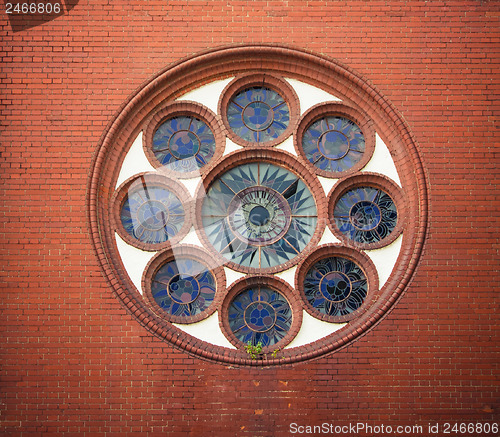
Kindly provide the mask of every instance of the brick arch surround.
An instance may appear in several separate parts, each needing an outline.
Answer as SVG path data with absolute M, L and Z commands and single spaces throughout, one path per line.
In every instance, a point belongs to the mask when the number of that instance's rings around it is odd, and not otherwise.
M 169 66 L 141 86 L 121 107 L 104 132 L 95 155 L 88 184 L 88 213 L 91 238 L 105 276 L 116 295 L 141 324 L 153 334 L 188 352 L 208 360 L 244 365 L 268 365 L 287 364 L 318 357 L 343 347 L 377 324 L 401 296 L 413 275 L 423 247 L 427 223 L 427 190 L 425 177 L 417 146 L 408 127 L 394 106 L 364 78 L 351 69 L 332 59 L 299 49 L 261 45 L 257 46 L 229 46 L 208 51 Z M 380 136 L 388 147 L 401 179 L 402 188 L 407 201 L 403 243 L 395 269 L 380 291 L 378 300 L 358 318 L 343 329 L 309 345 L 284 351 L 278 357 L 263 361 L 251 361 L 243 351 L 224 348 L 203 342 L 187 334 L 155 316 L 140 296 L 125 279 L 127 275 L 117 251 L 110 215 L 112 198 L 123 160 L 133 141 L 165 101 L 172 101 L 189 91 L 212 81 L 251 73 L 267 73 L 302 81 L 334 94 L 372 119 Z

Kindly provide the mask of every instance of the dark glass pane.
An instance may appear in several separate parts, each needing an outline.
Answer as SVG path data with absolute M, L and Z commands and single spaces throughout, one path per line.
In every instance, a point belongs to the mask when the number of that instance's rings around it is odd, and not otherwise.
M 310 268 L 305 277 L 304 282 L 304 292 L 307 300 L 318 312 L 331 316 L 341 316 L 349 314 L 359 308 L 366 298 L 368 287 L 366 278 L 360 267 L 352 261 L 341 257 L 329 257 L 321 260 L 317 262 Z
M 395 229 L 397 222 L 397 212 L 396 207 L 391 197 L 381 190 L 370 187 L 360 187 L 349 191 L 343 195 L 338 199 L 334 209 L 334 219 L 337 226 L 340 231 L 349 238 L 356 242 L 366 244 L 377 242 L 388 236 Z

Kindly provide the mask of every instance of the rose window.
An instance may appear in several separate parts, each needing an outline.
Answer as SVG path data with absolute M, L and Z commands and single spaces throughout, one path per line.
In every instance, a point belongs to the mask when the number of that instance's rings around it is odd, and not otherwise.
M 426 211 L 425 180 L 418 153 L 405 124 L 379 92 L 338 63 L 309 53 L 268 47 L 221 49 L 181 63 L 157 76 L 126 103 L 104 135 L 95 159 L 89 186 L 89 218 L 96 253 L 116 295 L 147 330 L 171 344 L 204 359 L 243 365 L 277 365 L 314 358 L 336 350 L 372 328 L 402 294 L 415 268 L 425 235 Z M 255 347 L 258 353 L 248 354 L 248 347 Z

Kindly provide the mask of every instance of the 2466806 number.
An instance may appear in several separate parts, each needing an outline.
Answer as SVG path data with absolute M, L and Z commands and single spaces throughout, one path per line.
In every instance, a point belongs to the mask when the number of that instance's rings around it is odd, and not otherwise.
M 50 14 L 54 13 L 56 14 L 61 13 L 61 3 L 45 3 L 6 3 L 6 14 Z
M 498 423 L 445 423 L 443 427 L 443 434 L 450 434 L 478 434 L 482 435 L 491 433 L 497 435 L 499 428 Z

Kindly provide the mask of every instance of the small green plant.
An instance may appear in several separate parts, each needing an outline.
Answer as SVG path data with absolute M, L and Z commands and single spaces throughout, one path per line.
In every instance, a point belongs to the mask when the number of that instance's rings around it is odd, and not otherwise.
M 251 359 L 254 360 L 262 353 L 262 348 L 263 346 L 261 342 L 258 342 L 257 345 L 253 345 L 250 341 L 248 341 L 244 348 L 246 352 L 250 355 Z
M 275 349 L 271 354 L 272 358 L 276 358 L 279 351 L 280 351 L 279 347 L 278 349 Z

